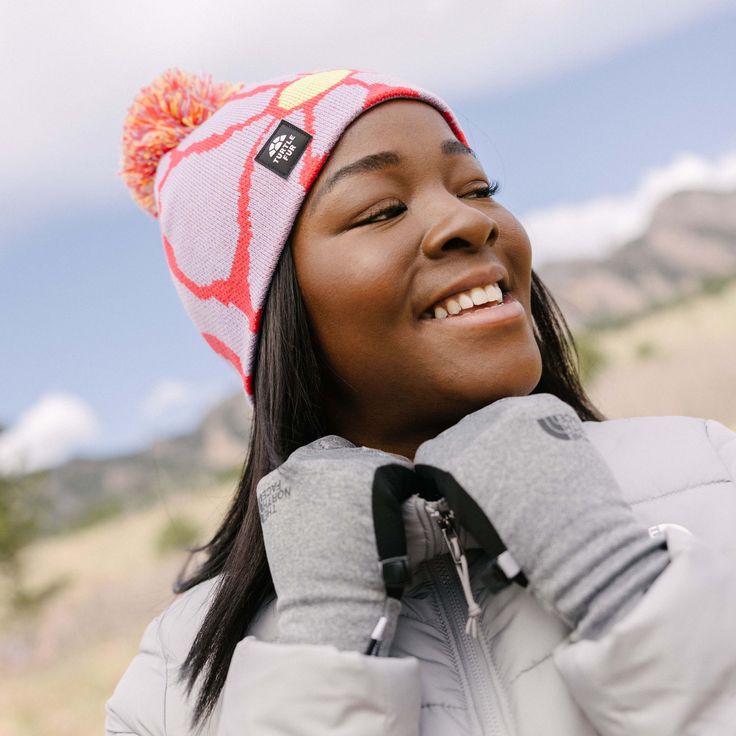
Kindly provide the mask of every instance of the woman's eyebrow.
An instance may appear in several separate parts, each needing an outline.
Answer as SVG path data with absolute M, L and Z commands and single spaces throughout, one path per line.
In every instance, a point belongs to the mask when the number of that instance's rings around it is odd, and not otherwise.
M 401 163 L 402 157 L 394 151 L 384 151 L 365 156 L 337 170 L 325 183 L 312 201 L 310 210 L 314 210 L 318 200 L 335 186 L 339 180 L 358 173 L 373 172 L 392 166 L 396 166 Z M 448 139 L 441 143 L 441 152 L 448 155 L 455 155 L 460 154 L 465 155 L 469 154 L 475 157 L 475 153 L 467 146 L 456 139 Z
M 376 171 L 391 166 L 398 165 L 402 160 L 400 155 L 393 151 L 385 151 L 368 155 L 357 160 L 339 169 L 333 174 L 330 177 L 315 196 L 311 203 L 310 210 L 314 210 L 318 200 L 332 189 L 340 179 L 359 173 Z
M 449 155 L 460 154 L 469 154 L 476 158 L 477 157 L 474 151 L 469 147 L 456 139 L 449 139 L 442 142 L 441 147 L 442 152 Z

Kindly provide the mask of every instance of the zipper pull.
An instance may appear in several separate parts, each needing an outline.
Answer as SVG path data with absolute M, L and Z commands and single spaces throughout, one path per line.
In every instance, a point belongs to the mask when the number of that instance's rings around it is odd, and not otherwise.
M 434 517 L 439 526 L 450 553 L 463 590 L 468 608 L 468 619 L 466 623 L 465 632 L 477 639 L 477 620 L 481 614 L 482 610 L 474 598 L 470 584 L 470 579 L 466 557 L 453 523 L 454 514 L 451 510 L 446 508 L 441 510 L 437 507 L 428 505 L 429 514 Z M 445 500 L 441 499 L 440 503 Z

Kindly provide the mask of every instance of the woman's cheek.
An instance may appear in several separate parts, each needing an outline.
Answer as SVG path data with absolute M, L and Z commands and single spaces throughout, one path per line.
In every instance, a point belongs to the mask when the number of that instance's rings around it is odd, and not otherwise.
M 372 253 L 356 253 L 352 254 L 347 268 L 342 269 L 330 279 L 334 295 L 340 303 L 350 304 L 352 309 L 367 317 L 378 312 L 385 316 L 394 312 L 402 298 L 406 298 L 404 282 L 401 275 L 406 272 L 406 267 L 389 254 L 376 248 Z

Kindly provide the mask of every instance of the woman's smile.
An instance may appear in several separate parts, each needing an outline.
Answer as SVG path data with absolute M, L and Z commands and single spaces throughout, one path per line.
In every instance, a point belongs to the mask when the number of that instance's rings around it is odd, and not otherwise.
M 508 291 L 503 297 L 502 302 L 487 303 L 464 308 L 458 314 L 447 314 L 443 317 L 425 316 L 421 318 L 421 322 L 433 325 L 439 324 L 444 326 L 448 325 L 461 326 L 487 326 L 491 327 L 504 325 L 513 320 L 517 320 L 525 315 L 524 307 Z

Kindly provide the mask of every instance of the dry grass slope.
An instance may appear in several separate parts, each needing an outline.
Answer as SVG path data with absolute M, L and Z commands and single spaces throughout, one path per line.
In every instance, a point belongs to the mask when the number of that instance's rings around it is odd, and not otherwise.
M 715 419 L 736 430 L 736 283 L 716 293 L 704 294 L 662 311 L 653 313 L 622 327 L 598 333 L 596 342 L 605 359 L 605 365 L 588 387 L 591 397 L 606 415 L 612 417 L 659 415 L 684 415 Z
M 60 577 L 70 576 L 70 583 L 37 616 L 4 628 L 0 638 L 0 736 L 98 736 L 103 733 L 104 704 L 134 653 L 145 627 L 173 598 L 170 586 L 186 557 L 184 552 L 161 557 L 157 552 L 157 539 L 172 515 L 183 515 L 195 521 L 206 534 L 214 530 L 229 499 L 233 484 L 207 489 L 197 496 L 183 494 L 169 498 L 167 503 L 151 509 L 118 517 L 76 533 L 40 541 L 27 551 L 25 559 L 29 586 L 39 586 Z

